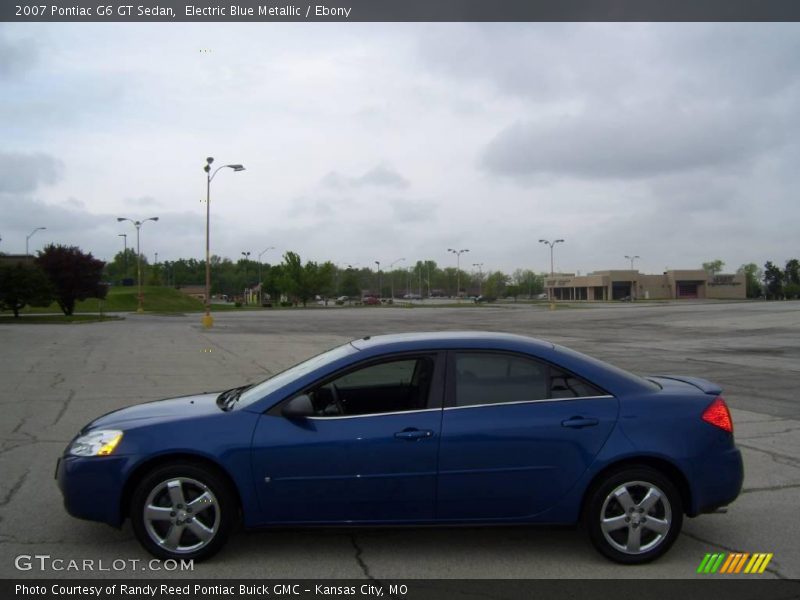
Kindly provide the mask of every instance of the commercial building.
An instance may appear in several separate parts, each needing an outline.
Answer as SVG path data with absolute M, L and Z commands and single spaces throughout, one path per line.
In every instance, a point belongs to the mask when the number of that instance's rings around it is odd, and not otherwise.
M 582 276 L 571 274 L 555 274 L 545 278 L 545 285 L 551 298 L 558 300 L 581 300 L 594 301 L 634 299 L 746 299 L 745 274 L 721 274 L 711 275 L 701 269 L 695 270 L 669 270 L 661 274 L 643 274 L 636 270 L 618 270 L 598 271 Z

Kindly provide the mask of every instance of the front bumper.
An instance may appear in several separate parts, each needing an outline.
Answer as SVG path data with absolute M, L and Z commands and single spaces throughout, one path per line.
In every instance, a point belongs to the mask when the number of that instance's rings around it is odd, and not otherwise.
M 65 455 L 58 460 L 56 471 L 56 477 L 67 512 L 72 516 L 83 519 L 103 522 L 117 527 L 121 526 L 124 519 L 121 504 L 125 475 L 133 461 L 132 456 L 80 457 Z

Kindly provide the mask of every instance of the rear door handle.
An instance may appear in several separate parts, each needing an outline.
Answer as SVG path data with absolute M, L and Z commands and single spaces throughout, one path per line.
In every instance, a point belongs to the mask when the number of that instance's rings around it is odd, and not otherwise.
M 599 420 L 595 418 L 589 418 L 575 416 L 561 422 L 563 427 L 580 428 L 594 426 L 598 425 Z
M 402 431 L 394 433 L 394 437 L 398 439 L 413 440 L 417 440 L 432 437 L 434 432 L 430 430 L 407 429 Z

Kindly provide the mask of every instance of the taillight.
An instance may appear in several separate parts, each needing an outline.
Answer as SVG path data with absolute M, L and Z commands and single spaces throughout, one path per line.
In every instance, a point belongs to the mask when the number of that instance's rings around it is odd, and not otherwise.
M 702 418 L 705 421 L 730 433 L 733 433 L 733 424 L 729 410 L 723 398 L 719 395 L 706 409 L 703 413 Z

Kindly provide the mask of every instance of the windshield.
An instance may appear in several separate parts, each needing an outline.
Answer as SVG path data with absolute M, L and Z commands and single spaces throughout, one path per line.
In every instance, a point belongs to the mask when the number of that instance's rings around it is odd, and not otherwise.
M 237 403 L 237 408 L 243 408 L 281 388 L 295 380 L 304 376 L 317 369 L 358 351 L 348 342 L 347 344 L 331 349 L 295 365 L 289 368 L 242 392 Z

